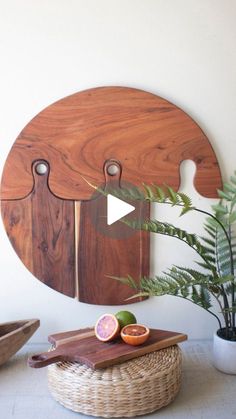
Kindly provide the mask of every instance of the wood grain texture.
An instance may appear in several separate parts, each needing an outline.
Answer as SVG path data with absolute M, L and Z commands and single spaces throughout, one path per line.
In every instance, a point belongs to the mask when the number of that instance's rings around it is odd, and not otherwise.
M 1 212 L 4 225 L 9 239 L 16 253 L 20 259 L 24 264 L 30 272 L 34 273 L 33 262 L 33 251 L 32 228 L 32 223 L 33 225 L 32 216 L 31 199 L 28 197 L 21 200 L 17 200 L 1 201 Z
M 139 298 L 128 300 L 127 299 L 135 294 L 135 290 L 108 276 L 126 277 L 129 273 L 138 282 L 141 277 L 149 274 L 149 245 L 150 237 L 147 232 L 133 230 L 121 221 L 118 221 L 111 225 L 107 225 L 107 197 L 99 194 L 99 196 L 89 201 L 85 201 L 80 204 L 76 218 L 78 231 L 76 235 L 78 237 L 77 250 L 77 266 L 78 296 L 80 301 L 93 304 L 108 305 L 116 305 L 127 304 L 133 302 L 140 301 L 144 298 Z M 108 161 L 104 168 L 106 182 L 105 189 L 106 193 L 120 189 L 121 172 L 121 168 L 118 163 L 115 165 L 118 171 L 115 176 L 109 176 L 106 169 L 110 166 Z M 132 219 L 145 219 L 149 217 L 149 204 L 142 202 L 131 203 L 135 206 L 135 210 L 126 217 Z
M 216 189 L 221 187 L 221 178 L 216 156 L 207 138 L 197 124 L 185 113 L 174 105 L 155 95 L 135 89 L 119 87 L 105 87 L 80 92 L 54 103 L 37 115 L 22 131 L 12 147 L 4 167 L 1 186 L 2 214 L 5 228 L 15 250 L 28 269 L 41 281 L 58 291 L 87 303 L 111 305 L 127 303 L 127 298 L 134 294 L 132 289 L 108 277 L 132 275 L 138 281 L 140 277 L 149 273 L 149 233 L 138 231 L 134 232 L 120 221 L 108 226 L 106 222 L 106 200 L 104 196 L 94 197 L 92 188 L 86 180 L 98 185 L 125 187 L 127 183 L 133 185 L 139 185 L 143 182 L 167 183 L 175 189 L 180 185 L 179 166 L 183 160 L 192 159 L 196 164 L 195 186 L 201 194 L 210 197 L 216 196 Z M 149 206 L 139 201 L 131 218 L 149 218 Z M 119 176 L 111 179 L 106 172 L 106 163 L 113 161 L 119 165 Z M 35 171 L 36 164 L 42 160 L 48 167 L 47 175 L 38 175 Z
M 78 340 L 83 339 L 88 333 L 91 337 L 95 335 L 94 328 L 92 327 L 89 327 L 85 328 L 71 331 L 61 332 L 56 333 L 48 336 L 48 340 L 52 345 L 56 347 L 60 345 L 60 344 L 64 342 L 65 343 L 69 342 L 73 340 Z
M 66 361 L 75 361 L 83 363 L 94 369 L 103 368 L 123 362 L 146 354 L 161 349 L 174 345 L 187 339 L 185 334 L 174 332 L 154 329 L 150 329 L 150 337 L 145 343 L 137 347 L 128 345 L 120 339 L 110 342 L 101 342 L 94 336 L 88 336 L 88 329 L 77 331 L 76 332 L 78 339 L 73 341 L 70 340 L 63 344 L 57 346 L 53 351 L 35 355 L 29 358 L 28 363 L 32 368 L 40 368 L 55 362 Z M 66 339 L 69 339 L 69 335 L 67 331 Z M 59 336 L 52 338 L 57 341 Z M 72 331 L 72 336 L 75 336 L 75 331 Z M 62 334 L 60 334 L 60 341 L 62 338 Z
M 39 160 L 32 165 L 32 175 L 34 179 L 34 186 L 32 192 L 23 200 L 2 201 L 2 211 L 4 224 L 9 238 L 18 255 L 27 268 L 41 281 L 52 288 L 70 297 L 76 297 L 80 301 L 92 304 L 119 305 L 129 303 L 125 300 L 134 294 L 134 290 L 107 276 L 107 275 L 124 276 L 130 273 L 138 282 L 140 277 L 149 273 L 149 237 L 148 233 L 140 231 L 135 232 L 122 223 L 117 223 L 113 226 L 107 226 L 106 209 L 106 197 L 101 195 L 96 199 L 84 202 L 78 202 L 63 200 L 54 196 L 48 188 L 49 166 L 45 161 Z M 149 214 L 149 205 L 138 201 L 133 217 L 138 218 L 146 218 Z M 47 173 L 43 175 L 37 174 L 36 168 L 41 162 L 47 166 Z M 115 187 L 114 178 L 110 182 L 106 177 L 109 187 Z M 134 302 L 143 300 L 140 298 L 129 301 Z
M 32 172 L 33 170 L 34 186 L 32 191 L 24 200 L 2 201 L 2 209 L 3 221 L 9 238 L 18 255 L 27 268 L 40 280 L 52 288 L 69 296 L 74 297 L 75 293 L 75 251 L 74 228 L 74 205 L 73 201 L 64 201 L 54 196 L 49 190 L 48 186 L 49 166 L 48 171 L 45 175 L 38 175 L 34 168 L 40 161 L 33 165 Z
M 81 204 L 80 213 L 80 238 L 77 251 L 78 281 L 78 286 L 79 300 L 85 302 L 93 304 L 112 305 L 126 304 L 142 300 L 142 298 L 128 300 L 126 299 L 135 294 L 135 290 L 107 276 L 111 276 L 124 277 L 129 274 L 138 281 L 143 276 L 149 274 L 149 236 L 147 232 L 137 231 L 132 233 L 132 235 L 122 239 L 115 239 L 106 235 L 106 232 L 109 228 L 109 233 L 114 232 L 119 228 L 119 232 L 125 234 L 125 231 L 130 232 L 130 228 L 120 222 L 113 226 L 108 226 L 104 224 L 103 229 L 104 233 L 100 234 L 96 227 L 92 222 L 90 217 L 91 207 L 93 212 L 97 209 L 98 220 L 105 198 L 100 198 L 92 202 L 85 202 Z M 143 217 L 144 209 L 144 204 L 137 204 L 135 212 L 137 217 Z
M 52 288 L 70 297 L 75 297 L 80 301 L 92 304 L 119 305 L 128 303 L 127 298 L 134 294 L 134 290 L 107 276 L 107 275 L 126 276 L 129 272 L 138 282 L 140 277 L 149 273 L 149 236 L 147 232 L 134 231 L 122 223 L 117 223 L 113 226 L 107 226 L 106 207 L 106 197 L 100 194 L 99 198 L 84 202 L 76 202 L 55 197 L 51 192 L 48 185 L 50 167 L 45 161 L 39 160 L 32 165 L 32 174 L 34 181 L 33 191 L 27 197 L 20 200 L 10 200 L 2 201 L 2 212 L 4 224 L 9 238 L 17 254 L 28 269 L 41 281 Z M 149 205 L 138 201 L 134 214 L 134 218 L 146 218 L 149 214 Z M 117 178 L 112 176 L 112 182 L 106 174 L 107 187 L 120 187 L 120 171 Z M 45 164 L 48 173 L 42 175 L 37 174 L 36 168 L 41 163 Z M 132 302 L 141 301 L 142 297 L 129 301 Z
M 216 197 L 216 189 L 221 187 L 221 175 L 215 154 L 206 136 L 197 124 L 183 111 L 171 103 L 153 94 L 135 89 L 120 87 L 102 87 L 77 93 L 52 104 L 37 115 L 20 133 L 9 154 L 3 172 L 1 190 L 2 199 L 20 199 L 28 195 L 33 187 L 31 172 L 31 162 L 40 159 L 48 160 L 51 168 L 50 188 L 53 193 L 62 199 L 87 200 L 91 197 L 91 190 L 87 183 L 81 178 L 80 174 L 97 185 L 104 183 L 103 166 L 106 160 L 113 158 L 121 162 L 123 172 L 122 180 L 139 186 L 142 181 L 148 183 L 154 182 L 160 184 L 167 183 L 175 189 L 179 188 L 179 163 L 186 159 L 192 159 L 197 165 L 195 185 L 199 193 L 208 197 Z
M 4 363 L 20 349 L 24 345 L 37 329 L 39 327 L 40 323 L 38 319 L 34 319 L 30 320 L 23 320 L 11 322 L 0 324 L 0 366 Z

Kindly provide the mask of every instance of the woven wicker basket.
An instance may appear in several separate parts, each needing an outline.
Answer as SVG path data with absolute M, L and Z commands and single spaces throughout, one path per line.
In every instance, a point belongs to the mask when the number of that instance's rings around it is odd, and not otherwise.
M 104 369 L 98 370 L 94 370 L 84 365 L 74 362 L 62 362 L 48 366 L 48 378 L 49 388 L 53 397 L 64 406 L 74 411 L 93 416 L 108 417 L 131 417 L 150 413 L 167 405 L 173 400 L 179 391 L 181 375 L 181 352 L 178 346 L 175 345 L 168 348 L 154 352 L 132 360 Z

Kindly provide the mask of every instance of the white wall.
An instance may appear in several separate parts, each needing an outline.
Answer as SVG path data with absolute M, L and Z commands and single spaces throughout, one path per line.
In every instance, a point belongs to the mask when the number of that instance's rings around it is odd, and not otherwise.
M 20 131 L 31 118 L 46 106 L 58 99 L 83 89 L 103 85 L 121 85 L 139 88 L 158 94 L 180 106 L 198 122 L 208 136 L 217 154 L 224 177 L 230 175 L 235 168 L 236 98 L 236 0 L 33 0 L 0 0 L 0 156 L 1 169 L 14 141 Z M 100 314 L 108 310 L 114 312 L 116 308 L 88 305 L 76 302 L 47 288 L 37 280 L 27 271 L 13 251 L 1 223 L 0 238 L 0 318 L 1 322 L 23 318 L 40 317 L 42 326 L 32 339 L 36 342 L 44 341 L 50 332 L 92 325 Z M 190 338 L 209 338 L 217 325 L 215 319 L 190 303 L 174 297 L 161 297 L 128 307 L 136 313 L 138 320 L 151 326 L 187 332 Z M 157 253 L 152 259 L 152 271 L 157 271 L 174 263 L 185 263 L 195 256 L 185 246 L 166 238 L 154 242 L 153 251 Z M 200 205 L 209 206 L 209 202 L 195 194 L 195 199 Z M 188 227 L 194 230 L 197 223 L 196 219 L 188 219 Z

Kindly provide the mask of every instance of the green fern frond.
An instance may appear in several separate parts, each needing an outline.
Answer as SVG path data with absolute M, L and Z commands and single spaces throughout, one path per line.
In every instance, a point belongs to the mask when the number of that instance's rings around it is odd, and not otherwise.
M 211 265 L 210 263 L 201 262 L 199 261 L 195 261 L 198 265 L 199 266 L 205 269 L 206 270 L 211 271 L 215 270 L 215 265 Z
M 207 255 L 209 254 L 210 255 L 215 255 L 215 249 L 213 248 L 209 248 L 208 246 L 204 246 L 204 250 Z
M 236 176 L 231 176 L 230 179 L 231 183 L 235 185 L 236 185 Z
M 207 288 L 200 286 L 200 301 L 203 308 L 208 309 L 211 307 L 211 303 L 210 294 Z
M 142 220 L 127 220 L 123 221 L 128 225 L 134 229 L 148 231 L 148 232 L 157 233 L 177 238 L 186 243 L 196 251 L 203 256 L 206 252 L 204 247 L 199 240 L 195 234 L 191 234 L 184 230 L 176 227 L 169 223 L 162 222 L 155 220 L 147 220 L 143 222 Z
M 220 324 L 219 318 L 209 310 L 211 306 L 211 295 L 218 300 L 222 299 L 220 307 L 223 303 L 226 328 L 229 323 L 229 318 L 234 323 L 234 313 L 236 313 L 236 305 L 233 298 L 236 294 L 236 277 L 232 274 L 236 267 L 236 239 L 232 232 L 232 225 L 236 223 L 236 170 L 229 182 L 224 183 L 223 190 L 218 190 L 219 202 L 212 206 L 213 214 L 209 214 L 204 225 L 205 235 L 199 238 L 194 234 L 168 223 L 151 220 L 124 220 L 132 228 L 174 237 L 186 243 L 199 254 L 202 260 L 196 262 L 198 266 L 205 269 L 204 273 L 194 269 L 176 266 L 166 270 L 163 275 L 152 278 L 146 277 L 141 278 L 138 292 L 147 295 L 175 295 L 189 300 L 205 309 L 215 316 Z M 186 194 L 177 192 L 167 185 L 163 187 L 154 184 L 150 185 L 143 184 L 142 194 L 130 190 L 126 191 L 126 200 L 135 199 L 135 197 L 151 202 L 165 203 L 174 206 L 181 206 L 181 216 L 191 210 L 195 210 L 206 214 L 206 212 L 193 206 L 191 200 Z M 137 288 L 137 284 L 129 278 L 123 279 L 124 283 Z
M 205 224 L 204 227 L 205 232 L 209 235 L 214 242 L 215 242 L 216 235 L 216 231 L 214 228 L 210 229 L 208 225 Z
M 230 184 L 230 183 L 225 182 L 224 185 L 224 192 L 226 191 L 232 193 L 232 194 L 236 194 L 236 188 L 235 186 Z M 232 196 L 231 194 L 231 198 L 232 200 Z
M 229 216 L 229 223 L 232 224 L 236 221 L 236 211 L 233 211 Z
M 179 198 L 178 193 L 175 192 L 170 186 L 166 186 L 167 191 L 169 196 L 170 202 L 171 202 L 173 206 L 179 204 L 180 202 Z
M 226 192 L 222 191 L 218 189 L 217 192 L 219 197 L 228 201 L 231 201 L 232 197 L 231 195 Z
M 180 216 L 182 216 L 186 214 L 188 212 L 194 210 L 194 207 L 184 207 L 184 205 L 181 211 Z
M 217 205 L 212 205 L 213 210 L 217 213 L 224 214 L 228 214 L 228 208 L 225 206 L 221 204 L 215 204 Z
M 137 200 L 141 200 L 145 201 L 170 204 L 173 206 L 179 205 L 182 208 L 181 215 L 196 208 L 192 206 L 192 200 L 185 194 L 181 192 L 175 192 L 171 186 L 167 185 L 164 187 L 154 184 L 149 185 L 145 183 L 142 184 L 142 189 L 134 186 L 133 188 L 114 188 L 110 187 L 109 189 L 103 190 L 101 188 L 92 186 L 100 192 L 105 195 L 110 193 L 119 198 L 124 199 L 128 201 Z
M 145 193 L 145 199 L 147 200 L 151 200 L 149 201 L 154 202 L 156 198 L 155 194 L 152 187 L 144 183 L 143 182 L 143 186 Z
M 156 201 L 154 202 L 158 202 L 161 203 L 165 202 L 166 198 L 166 196 L 164 190 L 160 187 L 158 185 L 152 184 L 152 187 L 154 191 L 154 196 L 156 196 Z
M 186 207 L 191 207 L 192 205 L 192 201 L 190 197 L 184 193 L 182 192 L 178 192 L 178 194 L 182 201 L 182 204 Z
M 135 289 L 139 289 L 139 286 L 135 281 L 130 275 L 128 275 L 125 277 L 119 277 L 110 275 L 106 275 L 106 277 L 116 280 L 120 282 L 125 285 L 129 286 L 131 288 Z
M 189 268 L 177 266 L 178 269 L 180 273 L 184 272 L 188 273 L 198 284 L 204 284 L 204 285 L 210 282 L 210 283 L 214 283 L 214 277 L 211 275 L 203 274 L 203 273 L 191 268 Z
M 215 240 L 210 239 L 206 237 L 202 237 L 201 235 L 201 240 L 208 245 L 214 249 L 215 249 Z

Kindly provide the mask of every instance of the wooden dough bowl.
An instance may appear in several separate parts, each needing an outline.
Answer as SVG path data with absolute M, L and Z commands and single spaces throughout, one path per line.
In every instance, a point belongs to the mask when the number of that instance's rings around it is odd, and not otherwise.
M 131 289 L 107 277 L 107 275 L 123 276 L 129 274 L 138 279 L 143 275 L 148 275 L 149 267 L 149 237 L 145 232 L 127 233 L 128 227 L 118 222 L 110 226 L 105 224 L 106 214 L 104 197 L 94 198 L 92 189 L 84 179 L 95 185 L 107 185 L 114 180 L 119 188 L 126 183 L 137 185 L 154 182 L 158 184 L 167 183 L 177 191 L 180 183 L 179 166 L 183 160 L 190 159 L 196 163 L 195 187 L 203 196 L 216 197 L 216 189 L 221 187 L 221 175 L 215 154 L 206 136 L 196 123 L 183 111 L 171 103 L 150 93 L 135 89 L 120 87 L 101 87 L 80 92 L 60 100 L 43 110 L 25 127 L 16 140 L 8 156 L 3 172 L 1 185 L 2 217 L 9 238 L 18 255 L 29 270 L 44 283 L 56 290 L 84 302 L 96 304 L 125 304 L 127 298 L 134 293 Z M 134 217 L 149 216 L 149 207 L 143 203 L 138 203 L 134 212 Z M 109 175 L 108 168 L 110 164 L 117 165 L 118 172 L 115 176 Z M 44 165 L 45 173 L 39 173 L 38 168 L 40 163 Z M 103 220 L 102 230 L 96 226 Z
M 0 324 L 0 366 L 6 362 L 10 358 L 28 341 L 33 334 L 38 328 L 41 322 L 37 319 L 30 319 L 28 320 L 23 320 L 4 323 Z

